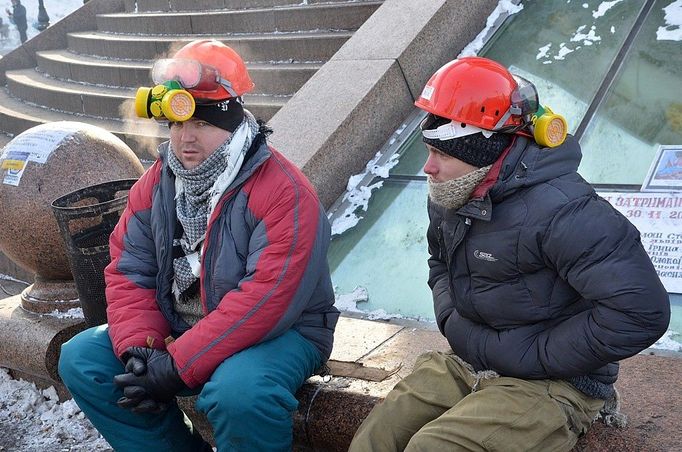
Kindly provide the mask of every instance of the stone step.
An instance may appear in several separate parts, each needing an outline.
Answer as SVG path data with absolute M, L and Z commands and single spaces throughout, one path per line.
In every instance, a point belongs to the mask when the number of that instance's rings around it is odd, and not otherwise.
M 0 93 L 0 122 L 3 132 L 15 136 L 27 129 L 42 124 L 58 121 L 77 121 L 94 125 L 109 131 L 124 141 L 143 162 L 153 161 L 156 157 L 155 147 L 168 136 L 168 128 L 151 120 L 124 120 L 109 118 L 98 118 L 63 112 L 34 105 L 10 96 L 4 88 Z
M 136 88 L 140 86 L 147 86 L 151 84 L 150 70 L 152 61 L 135 61 L 104 59 L 75 54 L 66 50 L 37 51 L 38 71 L 48 74 L 52 77 L 64 80 L 72 80 L 86 83 L 118 87 Z M 251 77 L 256 85 L 253 93 L 279 95 L 290 95 L 294 93 L 321 67 L 321 63 L 247 63 Z
M 103 14 L 97 16 L 97 29 L 102 32 L 154 35 L 214 34 L 247 34 L 277 32 L 291 32 L 325 30 L 354 30 L 360 27 L 366 20 L 382 3 L 372 2 L 329 4 L 301 5 L 262 9 L 189 12 L 137 13 Z
M 134 88 L 119 88 L 70 82 L 47 77 L 33 69 L 7 71 L 7 87 L 12 96 L 37 105 L 50 107 L 61 111 L 90 116 L 108 118 L 116 118 L 121 115 L 120 108 L 124 102 L 129 101 L 131 105 L 123 107 L 133 115 L 133 100 L 136 92 Z M 244 98 L 246 106 L 254 115 L 267 121 L 285 104 L 289 96 L 247 95 Z
M 235 50 L 245 60 L 255 62 L 319 62 L 328 60 L 352 35 L 352 31 L 327 32 L 276 33 L 247 35 L 212 35 L 211 37 L 221 41 Z M 197 36 L 152 36 L 115 34 L 90 31 L 69 33 L 67 37 L 69 50 L 75 53 L 101 57 L 134 60 L 151 60 L 172 52 L 171 47 L 176 48 L 197 38 Z
M 328 0 L 196 0 L 192 1 L 180 0 L 125 0 L 125 12 L 156 12 L 179 11 L 211 10 L 220 9 L 250 9 L 268 7 L 278 7 L 305 4 L 362 2 L 367 0 L 332 1 Z

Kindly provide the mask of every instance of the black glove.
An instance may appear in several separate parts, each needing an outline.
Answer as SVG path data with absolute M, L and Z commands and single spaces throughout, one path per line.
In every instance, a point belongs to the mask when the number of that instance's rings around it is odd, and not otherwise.
M 128 409 L 136 413 L 153 413 L 157 414 L 166 410 L 169 405 L 161 402 L 157 402 L 150 398 L 143 386 L 130 385 L 123 388 L 123 394 L 125 395 L 117 400 L 117 405 L 123 408 Z M 146 362 L 137 356 L 132 356 L 126 352 L 122 358 L 126 363 L 125 369 L 126 373 L 131 373 L 137 376 L 145 375 L 147 369 Z
M 141 347 L 131 347 L 126 352 L 127 357 L 126 373 L 114 377 L 114 383 L 123 388 L 125 398 L 130 399 L 132 404 L 136 399 L 143 401 L 148 398 L 156 402 L 166 403 L 171 401 L 179 391 L 187 388 L 179 375 L 172 358 L 168 352 L 159 350 Z M 127 395 L 126 388 L 130 388 Z
M 119 407 L 127 409 L 135 413 L 152 413 L 157 414 L 166 410 L 170 405 L 166 403 L 153 400 L 142 386 L 127 386 L 123 388 L 124 396 L 118 399 L 117 404 Z

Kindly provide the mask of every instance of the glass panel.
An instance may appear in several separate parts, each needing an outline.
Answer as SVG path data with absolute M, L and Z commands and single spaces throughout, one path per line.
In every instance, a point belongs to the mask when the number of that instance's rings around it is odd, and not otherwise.
M 427 284 L 428 275 L 426 230 L 428 225 L 428 218 L 426 209 L 427 193 L 426 181 L 396 182 L 386 180 L 382 188 L 375 191 L 369 203 L 368 212 L 362 212 L 363 218 L 358 225 L 339 236 L 334 236 L 329 254 L 333 282 L 337 296 L 352 293 L 357 287 L 366 288 L 368 296 L 368 302 L 356 306 L 364 311 L 382 310 L 407 317 L 433 320 L 434 315 L 431 294 Z
M 580 169 L 581 174 L 590 182 L 596 184 L 642 184 L 656 150 L 660 144 L 682 144 L 682 101 L 680 94 L 682 87 L 682 41 L 658 40 L 657 32 L 666 25 L 664 8 L 671 4 L 671 0 L 658 0 L 654 5 L 631 48 L 623 67 L 586 131 L 582 141 L 584 157 Z
M 523 1 L 524 10 L 512 16 L 492 38 L 479 54 L 498 61 L 537 85 L 541 104 L 550 106 L 554 111 L 566 116 L 571 133 L 576 130 L 610 65 L 614 59 L 644 3 L 644 0 L 617 2 L 554 0 Z
M 406 131 L 406 133 L 412 133 L 398 152 L 400 156 L 398 164 L 390 170 L 390 175 L 416 175 L 425 176 L 422 169 L 426 161 L 427 154 L 424 145 L 419 127 L 412 131 Z

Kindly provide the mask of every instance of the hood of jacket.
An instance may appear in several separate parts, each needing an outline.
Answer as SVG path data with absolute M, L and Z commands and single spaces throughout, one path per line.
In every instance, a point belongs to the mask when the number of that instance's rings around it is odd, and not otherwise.
M 503 161 L 497 180 L 488 192 L 493 202 L 498 202 L 520 189 L 533 186 L 577 171 L 582 155 L 578 142 L 573 136 L 569 135 L 563 144 L 555 148 L 541 147 L 527 137 L 518 135 Z

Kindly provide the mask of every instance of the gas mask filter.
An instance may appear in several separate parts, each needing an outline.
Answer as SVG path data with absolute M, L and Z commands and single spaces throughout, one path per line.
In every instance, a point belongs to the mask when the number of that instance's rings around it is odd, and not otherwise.
M 179 122 L 186 121 L 191 118 L 195 110 L 195 101 L 192 95 L 176 80 L 170 80 L 157 85 L 151 88 L 147 87 L 142 87 L 138 88 L 135 98 L 135 110 L 138 117 L 145 118 L 166 119 L 172 122 Z
M 555 113 L 547 106 L 540 105 L 538 111 L 533 115 L 531 119 L 533 136 L 535 140 L 539 145 L 552 148 L 560 145 L 565 141 L 568 130 L 567 120 L 561 115 Z

